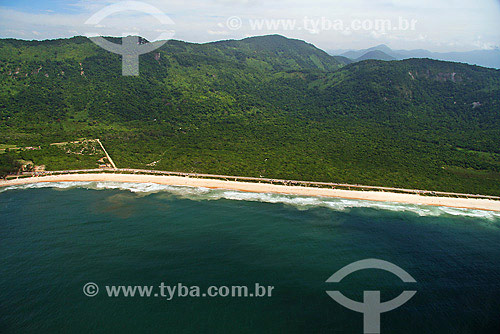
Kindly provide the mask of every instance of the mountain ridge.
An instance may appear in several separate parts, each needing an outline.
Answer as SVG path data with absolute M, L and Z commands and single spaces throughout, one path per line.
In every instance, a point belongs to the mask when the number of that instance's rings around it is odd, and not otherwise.
M 358 58 L 354 61 L 359 61 L 372 59 L 373 60 L 381 60 L 388 61 L 395 60 L 397 59 L 380 50 L 371 50 L 373 51 L 369 51 Z
M 500 49 L 482 50 L 475 50 L 464 52 L 432 52 L 424 49 L 404 50 L 394 50 L 383 44 L 381 44 L 370 48 L 358 50 L 330 50 L 328 53 L 332 55 L 339 55 L 350 58 L 355 61 L 371 51 L 381 51 L 392 57 L 396 60 L 400 60 L 412 58 L 427 58 L 439 60 L 468 63 L 468 64 L 500 69 Z

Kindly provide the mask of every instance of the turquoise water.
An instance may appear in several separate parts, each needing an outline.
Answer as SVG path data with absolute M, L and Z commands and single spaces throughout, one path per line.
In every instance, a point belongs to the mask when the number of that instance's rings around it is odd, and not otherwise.
M 381 315 L 381 333 L 500 333 L 500 216 L 489 212 L 333 199 L 327 199 L 152 185 L 128 185 L 109 183 L 63 183 L 48 185 L 41 184 L 0 190 L 0 333 L 110 332 L 131 333 L 145 332 L 202 333 L 363 333 L 363 315 L 344 308 L 331 299 L 324 291 L 339 290 L 351 299 L 362 301 L 363 290 L 380 290 L 384 301 L 394 298 L 404 290 L 417 290 L 417 295 L 398 309 Z M 253 298 L 185 298 L 107 297 L 105 285 L 158 285 L 162 282 L 166 285 L 195 285 L 199 287 L 261 284 L 275 287 L 271 297 Z M 351 274 L 338 284 L 324 282 L 334 273 L 347 264 L 367 258 L 383 259 L 398 265 L 414 277 L 418 283 L 404 283 L 391 273 L 370 269 Z M 88 282 L 94 282 L 100 286 L 100 294 L 91 298 L 84 295 L 82 288 Z

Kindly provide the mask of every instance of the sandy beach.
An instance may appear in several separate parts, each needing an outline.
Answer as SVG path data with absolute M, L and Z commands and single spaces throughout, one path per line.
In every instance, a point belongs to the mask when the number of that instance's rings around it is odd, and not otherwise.
M 307 187 L 276 185 L 264 183 L 255 183 L 196 178 L 172 176 L 139 175 L 131 174 L 90 173 L 92 174 L 67 174 L 25 178 L 0 181 L 0 186 L 9 186 L 43 182 L 87 182 L 91 181 L 100 182 L 153 183 L 167 185 L 201 187 L 210 188 L 262 193 L 275 193 L 308 196 L 317 196 L 352 199 L 426 205 L 495 211 L 500 211 L 500 201 L 485 199 L 477 199 L 424 196 L 413 194 L 408 194 L 374 191 L 347 190 Z

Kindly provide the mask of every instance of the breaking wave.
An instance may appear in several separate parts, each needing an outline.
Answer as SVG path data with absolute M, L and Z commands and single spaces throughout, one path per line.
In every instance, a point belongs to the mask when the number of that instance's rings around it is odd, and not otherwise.
M 382 210 L 401 212 L 411 212 L 423 216 L 439 216 L 443 215 L 454 216 L 462 216 L 495 220 L 500 219 L 500 212 L 457 208 L 388 202 L 335 198 L 302 196 L 270 193 L 258 193 L 198 187 L 162 185 L 153 183 L 132 183 L 110 182 L 42 182 L 29 184 L 11 186 L 0 189 L 0 192 L 18 189 L 52 188 L 60 190 L 79 188 L 98 190 L 112 189 L 132 192 L 138 195 L 145 196 L 156 193 L 168 193 L 184 199 L 199 200 L 217 200 L 221 199 L 270 203 L 279 203 L 293 206 L 300 210 L 305 210 L 316 207 L 323 207 L 338 211 L 346 211 L 356 208 L 370 208 Z

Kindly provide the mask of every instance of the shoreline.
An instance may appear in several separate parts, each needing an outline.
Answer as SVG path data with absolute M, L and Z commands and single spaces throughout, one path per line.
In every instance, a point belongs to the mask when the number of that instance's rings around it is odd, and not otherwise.
M 435 197 L 391 192 L 332 189 L 324 188 L 279 185 L 263 183 L 257 183 L 211 179 L 194 178 L 177 176 L 98 173 L 91 173 L 87 174 L 65 174 L 23 178 L 0 181 L 0 187 L 47 182 L 110 182 L 133 183 L 152 183 L 164 185 L 200 187 L 259 193 L 270 193 L 305 196 L 338 198 L 410 204 L 451 207 L 455 208 L 494 211 L 500 212 L 500 201 L 487 199 L 469 198 Z

